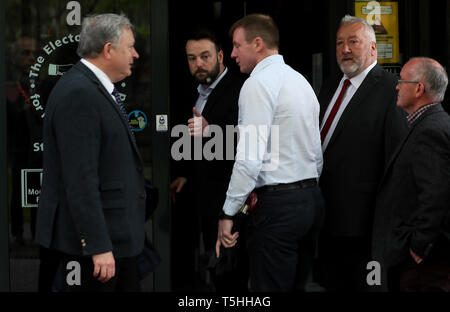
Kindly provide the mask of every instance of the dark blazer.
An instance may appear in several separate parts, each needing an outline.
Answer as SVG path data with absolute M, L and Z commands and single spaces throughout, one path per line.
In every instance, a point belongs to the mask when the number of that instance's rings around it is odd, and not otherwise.
M 114 100 L 93 73 L 83 63 L 79 62 L 58 81 L 50 95 L 46 108 L 46 115 L 44 121 L 44 156 L 42 190 L 37 217 L 36 241 L 44 247 L 53 248 L 68 254 L 79 255 L 90 255 L 113 251 L 115 258 L 136 256 L 142 251 L 144 243 L 145 203 L 145 192 L 142 160 L 127 123 Z
M 238 122 L 238 102 L 240 90 L 245 80 L 244 78 L 233 73 L 228 69 L 227 74 L 223 77 L 210 94 L 202 113 L 203 117 L 207 120 L 210 125 L 215 125 L 220 127 L 224 135 L 222 148 L 223 154 L 223 160 L 207 160 L 202 153 L 202 160 L 183 161 L 179 165 L 183 167 L 177 172 L 178 177 L 179 175 L 187 177 L 192 189 L 193 201 L 196 210 L 199 215 L 208 216 L 217 216 L 223 207 L 234 163 L 234 160 L 226 160 L 226 140 L 234 140 L 232 155 L 235 156 L 235 151 L 237 143 L 237 136 L 226 136 L 226 125 L 236 126 Z M 202 138 L 202 147 L 213 138 Z M 192 118 L 192 105 L 189 113 L 187 114 L 185 120 Z M 195 101 L 198 96 L 196 91 L 192 103 L 195 106 Z
M 326 203 L 326 212 L 324 232 L 329 235 L 351 237 L 370 235 L 372 224 L 376 190 L 387 162 L 395 149 L 407 132 L 407 128 L 403 113 L 396 105 L 396 77 L 383 69 L 377 64 L 369 73 L 350 101 L 341 117 L 324 153 L 324 164 L 320 184 Z M 343 76 L 339 76 L 325 83 L 318 97 L 321 107 L 320 120 L 322 121 L 325 112 Z
M 429 256 L 445 257 L 450 260 L 450 118 L 440 104 L 429 109 L 414 122 L 406 138 L 394 154 L 384 174 L 378 191 L 373 236 L 372 250 L 374 259 L 382 262 L 382 268 L 387 268 L 400 263 L 411 257 L 409 253 L 409 247 L 420 257 L 425 260 Z

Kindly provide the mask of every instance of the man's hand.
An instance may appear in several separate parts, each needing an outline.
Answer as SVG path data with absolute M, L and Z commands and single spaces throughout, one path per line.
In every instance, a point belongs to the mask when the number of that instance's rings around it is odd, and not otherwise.
M 171 199 L 173 203 L 176 203 L 176 194 L 180 193 L 185 184 L 186 184 L 187 180 L 185 177 L 178 177 L 171 183 L 170 187 L 170 191 Z
M 234 232 L 236 233 L 231 234 L 231 232 L 233 225 L 233 220 L 223 219 L 224 220 L 219 220 L 218 227 L 218 236 L 216 244 L 216 257 L 219 258 L 220 254 L 220 246 L 222 245 L 226 248 L 230 248 L 236 245 L 237 241 L 237 239 L 239 236 L 239 232 Z
M 115 262 L 114 257 L 112 252 L 105 253 L 92 255 L 92 259 L 94 264 L 94 269 L 93 276 L 99 280 L 100 282 L 105 283 L 109 281 L 115 274 Z
M 200 137 L 204 136 L 204 137 L 208 136 L 209 128 L 209 124 L 207 120 L 197 111 L 196 107 L 193 107 L 193 113 L 197 116 L 188 120 L 188 125 L 191 137 L 192 136 L 196 136 Z
M 410 247 L 409 252 L 410 250 L 410 254 L 416 263 L 419 264 L 423 261 L 423 259 L 416 255 Z

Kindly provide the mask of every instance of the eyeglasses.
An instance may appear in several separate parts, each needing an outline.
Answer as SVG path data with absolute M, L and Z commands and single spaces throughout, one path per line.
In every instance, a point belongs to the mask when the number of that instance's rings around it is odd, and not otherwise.
M 419 81 L 404 80 L 399 79 L 398 82 L 398 84 L 405 83 L 419 83 Z
M 421 83 L 420 81 L 405 80 L 399 79 L 397 85 L 400 85 L 402 83 L 415 83 L 413 84 Z M 426 91 L 425 86 L 422 82 L 423 86 L 424 86 L 423 90 L 424 94 Z

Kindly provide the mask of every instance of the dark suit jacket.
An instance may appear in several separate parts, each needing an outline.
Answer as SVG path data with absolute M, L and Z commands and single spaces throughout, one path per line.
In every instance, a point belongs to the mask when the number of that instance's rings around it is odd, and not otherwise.
M 94 74 L 83 63 L 79 62 L 62 77 L 55 86 L 48 100 L 44 122 L 44 156 L 42 192 L 38 210 L 37 222 L 36 241 L 45 247 L 59 250 L 68 254 L 79 255 L 89 255 L 112 251 L 115 257 L 128 257 L 137 255 L 142 251 L 144 242 L 145 204 L 145 196 L 143 166 L 141 158 L 126 121 L 115 102 Z
M 376 65 L 369 73 L 350 101 L 341 117 L 324 153 L 324 164 L 320 184 L 326 203 L 326 213 L 324 231 L 328 235 L 349 237 L 368 236 L 371 232 L 375 202 L 375 193 L 384 169 L 395 148 L 406 134 L 407 128 L 403 113 L 396 105 L 396 80 L 394 76 Z M 319 100 L 321 107 L 320 121 L 321 120 L 342 77 L 340 76 L 324 84 L 319 95 Z
M 440 104 L 427 110 L 412 126 L 408 135 L 393 156 L 384 174 L 377 196 L 376 212 L 374 225 L 372 250 L 374 259 L 383 262 L 382 268 L 387 268 L 402 262 L 410 257 L 409 248 L 425 261 L 428 256 L 434 256 L 450 258 L 450 118 Z
M 184 176 L 188 178 L 188 182 L 193 193 L 191 198 L 198 214 L 204 216 L 217 216 L 223 207 L 234 163 L 234 160 L 226 160 L 226 141 L 232 139 L 231 136 L 226 137 L 226 125 L 236 126 L 238 122 L 238 102 L 240 90 L 245 80 L 240 76 L 234 74 L 228 69 L 227 73 L 220 81 L 209 96 L 205 106 L 202 112 L 203 117 L 207 120 L 209 124 L 219 126 L 224 134 L 222 143 L 223 160 L 207 160 L 202 153 L 202 160 L 193 160 L 180 162 L 177 167 L 177 176 Z M 235 155 L 235 150 L 237 143 L 236 135 L 232 135 L 235 143 L 231 146 L 233 149 L 233 158 Z M 213 138 L 202 138 L 202 147 Z M 192 105 L 189 113 L 186 114 L 185 121 L 192 117 Z M 195 91 L 195 99 L 199 96 Z M 195 104 L 195 100 L 191 103 Z

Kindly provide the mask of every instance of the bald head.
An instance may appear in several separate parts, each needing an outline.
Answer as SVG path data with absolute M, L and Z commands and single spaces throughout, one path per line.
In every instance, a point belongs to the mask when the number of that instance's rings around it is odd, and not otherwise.
M 435 60 L 430 58 L 422 57 L 412 58 L 406 65 L 410 66 L 411 72 L 413 76 L 413 80 L 422 82 L 424 84 L 427 95 L 431 101 L 442 102 L 448 85 L 448 76 L 444 68 Z
M 432 59 L 423 57 L 413 58 L 404 65 L 401 71 L 399 80 L 396 88 L 398 92 L 397 99 L 397 105 L 410 114 L 416 111 L 420 108 L 428 104 L 439 102 L 442 102 L 448 83 L 448 77 L 443 67 L 436 61 Z

